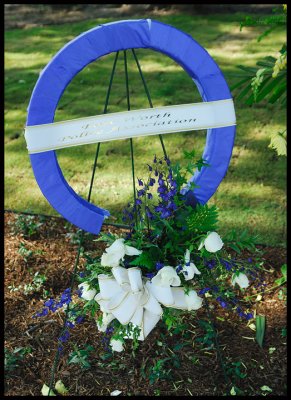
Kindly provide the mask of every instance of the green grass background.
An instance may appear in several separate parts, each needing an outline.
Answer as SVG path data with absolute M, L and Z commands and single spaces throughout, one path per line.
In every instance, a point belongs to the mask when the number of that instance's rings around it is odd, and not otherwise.
M 232 158 L 227 174 L 209 204 L 216 204 L 219 209 L 219 226 L 222 234 L 233 228 L 240 231 L 246 228 L 253 234 L 259 234 L 259 243 L 285 246 L 286 234 L 286 158 L 277 156 L 268 146 L 271 133 L 284 129 L 286 122 L 286 111 L 263 103 L 251 108 L 235 100 L 237 120 L 237 134 Z M 42 194 L 33 176 L 23 134 L 26 118 L 26 111 L 32 91 L 40 72 L 55 54 L 70 40 L 101 23 L 111 22 L 115 19 L 94 19 L 89 21 L 59 25 L 5 31 L 5 208 L 58 215 Z M 257 38 L 264 28 L 244 28 L 240 33 L 239 26 L 244 16 L 238 13 L 230 15 L 195 16 L 183 15 L 162 16 L 158 19 L 188 33 L 204 47 L 219 65 L 229 85 L 234 83 L 238 64 L 253 66 L 261 58 L 267 55 L 275 56 L 286 38 L 284 27 L 278 29 L 258 43 Z M 113 221 L 121 222 L 121 209 L 132 197 L 132 184 L 129 140 L 102 143 L 92 198 L 93 203 L 110 210 Z M 113 53 L 89 65 L 73 79 L 66 89 L 58 105 L 55 121 L 59 121 L 102 113 L 114 57 Z M 179 65 L 166 56 L 150 50 L 138 49 L 137 53 L 149 88 L 154 106 L 160 106 L 201 101 L 198 91 L 192 81 Z M 86 145 L 57 151 L 59 162 L 65 177 L 74 190 L 85 198 L 88 192 L 96 145 Z M 207 131 L 197 131 L 185 133 L 163 135 L 167 151 L 173 161 L 183 160 L 183 150 L 196 150 L 198 155 L 202 155 Z M 134 139 L 135 164 L 137 177 L 144 177 L 146 173 L 145 165 L 152 160 L 154 154 L 163 155 L 158 137 L 151 137 Z M 148 108 L 148 102 L 133 58 L 129 51 L 128 56 L 131 109 Z M 122 58 L 118 61 L 108 113 L 127 110 L 123 63 Z M 21 134 L 18 139 L 13 138 L 16 133 Z

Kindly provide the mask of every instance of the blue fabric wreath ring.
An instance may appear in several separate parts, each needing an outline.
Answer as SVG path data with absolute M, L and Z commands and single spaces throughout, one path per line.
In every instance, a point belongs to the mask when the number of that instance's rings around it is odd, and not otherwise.
M 75 76 L 79 72 L 90 63 L 103 56 L 112 52 L 134 48 L 148 48 L 165 54 L 181 65 L 195 83 L 203 100 L 208 102 L 232 98 L 227 84 L 218 66 L 205 49 L 198 44 L 191 36 L 169 25 L 148 19 L 143 20 L 132 20 L 115 22 L 101 25 L 82 34 L 63 47 L 53 58 L 41 73 L 33 91 L 28 108 L 27 126 L 53 123 L 57 105 L 66 87 Z M 30 158 L 35 177 L 42 192 L 52 206 L 65 218 L 73 224 L 86 231 L 98 235 L 105 217 L 109 216 L 109 212 L 88 202 L 76 194 L 66 181 L 58 163 L 55 151 L 51 150 L 40 153 L 30 154 Z M 190 181 L 194 181 L 199 187 L 187 193 L 188 202 L 193 205 L 197 203 L 204 204 L 215 192 L 226 172 L 230 161 L 235 135 L 235 126 L 208 129 L 203 158 L 212 166 L 196 172 Z

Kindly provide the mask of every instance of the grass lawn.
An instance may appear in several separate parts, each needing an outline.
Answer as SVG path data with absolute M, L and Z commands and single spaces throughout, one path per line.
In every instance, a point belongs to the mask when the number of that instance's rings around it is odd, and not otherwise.
M 286 119 L 285 112 L 269 105 L 261 104 L 251 108 L 241 103 L 235 102 L 237 118 L 237 135 L 232 158 L 227 174 L 216 193 L 208 203 L 217 205 L 220 211 L 220 230 L 222 234 L 233 227 L 239 231 L 247 228 L 251 233 L 258 234 L 260 243 L 271 245 L 285 245 L 286 237 L 286 158 L 277 156 L 268 146 L 271 133 L 285 129 Z M 34 178 L 26 148 L 23 132 L 30 95 L 41 71 L 57 51 L 73 38 L 99 24 L 114 21 L 106 19 L 95 19 L 90 21 L 59 25 L 9 30 L 5 34 L 5 208 L 57 215 L 42 194 Z M 285 28 L 278 29 L 258 43 L 257 38 L 264 28 L 245 28 L 240 32 L 239 27 L 243 14 L 198 16 L 179 15 L 159 17 L 161 21 L 172 25 L 188 33 L 204 47 L 219 65 L 230 86 L 235 82 L 234 74 L 238 64 L 254 66 L 257 60 L 267 55 L 274 55 L 286 39 Z M 130 149 L 129 140 L 121 140 L 102 144 L 91 202 L 109 210 L 113 216 L 111 220 L 121 222 L 121 209 L 132 197 Z M 114 57 L 113 53 L 89 65 L 71 81 L 60 100 L 54 121 L 78 118 L 102 113 Z M 197 90 L 192 81 L 180 66 L 166 56 L 150 50 L 140 49 L 136 51 L 149 88 L 154 106 L 196 102 L 201 100 Z M 75 191 L 85 198 L 87 196 L 96 145 L 86 145 L 57 151 L 59 163 L 66 179 Z M 207 131 L 191 132 L 165 135 L 164 140 L 167 151 L 172 161 L 182 160 L 184 150 L 196 150 L 198 155 L 202 155 Z M 145 165 L 152 160 L 154 154 L 163 155 L 158 136 L 134 139 L 135 164 L 137 177 L 145 176 Z M 131 109 L 148 108 L 148 102 L 133 57 L 128 52 Z M 123 63 L 120 58 L 113 84 L 109 112 L 126 111 L 126 96 Z

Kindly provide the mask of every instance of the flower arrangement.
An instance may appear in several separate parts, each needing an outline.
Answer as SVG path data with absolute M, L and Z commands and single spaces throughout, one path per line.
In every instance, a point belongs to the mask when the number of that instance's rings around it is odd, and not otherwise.
M 87 256 L 86 270 L 79 275 L 78 298 L 68 288 L 62 295 L 60 301 L 52 299 L 45 302 L 43 310 L 35 316 L 42 316 L 68 306 L 66 328 L 59 338 L 59 351 L 70 336 L 69 329 L 82 322 L 84 315 L 89 313 L 96 321 L 97 330 L 106 333 L 103 340 L 106 350 L 119 352 L 123 351 L 125 339 L 131 339 L 135 348 L 146 338 L 164 316 L 173 310 L 184 312 L 195 312 L 208 303 L 207 297 L 215 300 L 220 306 L 234 311 L 243 319 L 247 321 L 253 318 L 253 314 L 239 305 L 238 292 L 243 291 L 253 282 L 258 281 L 258 285 L 264 285 L 258 265 L 253 264 L 251 259 L 245 260 L 231 257 L 225 246 L 239 254 L 243 248 L 254 249 L 254 242 L 245 236 L 239 240 L 234 234 L 229 238 L 222 239 L 217 232 L 218 213 L 216 206 L 200 205 L 191 205 L 185 193 L 195 187 L 195 183 L 188 183 L 187 175 L 196 168 L 200 169 L 208 166 L 203 159 L 194 162 L 194 152 L 184 152 L 188 164 L 184 167 L 178 164 L 172 164 L 167 157 L 158 159 L 155 155 L 152 165 L 147 165 L 149 174 L 146 180 L 138 178 L 134 204 L 129 203 L 123 211 L 123 221 L 128 223 L 130 230 L 122 237 L 109 233 L 100 235 L 97 241 L 104 241 L 107 247 L 102 255 L 93 259 Z

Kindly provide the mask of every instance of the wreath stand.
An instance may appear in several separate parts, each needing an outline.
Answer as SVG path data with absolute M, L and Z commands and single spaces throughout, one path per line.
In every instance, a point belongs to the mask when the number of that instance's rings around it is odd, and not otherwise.
M 107 44 L 102 28 L 107 28 L 105 32 L 113 42 L 110 51 L 106 50 L 104 55 L 113 51 L 116 53 L 109 82 L 103 113 L 107 114 L 110 96 L 118 59 L 122 53 L 124 68 L 127 105 L 127 111 L 131 110 L 127 61 L 127 52 L 131 51 L 135 61 L 150 108 L 154 107 L 151 98 L 136 52 L 135 48 L 150 48 L 161 51 L 173 58 L 185 69 L 195 82 L 204 101 L 217 101 L 231 98 L 228 87 L 218 67 L 206 51 L 189 36 L 174 28 L 156 21 L 146 20 L 131 20 L 103 25 L 84 33 L 64 47 L 48 65 L 42 74 L 34 89 L 28 110 L 27 128 L 52 122 L 58 101 L 70 80 L 85 66 L 96 59 L 96 54 L 92 56 L 93 33 L 101 34 Z M 52 205 L 67 219 L 82 229 L 69 288 L 73 288 L 84 238 L 84 232 L 99 233 L 107 211 L 97 207 L 90 203 L 101 142 L 98 142 L 95 155 L 87 201 L 78 197 L 64 180 L 57 162 L 54 150 L 30 155 L 32 165 L 36 179 L 42 191 Z M 226 172 L 230 160 L 235 134 L 235 123 L 226 127 L 217 127 L 208 129 L 206 147 L 202 157 L 215 166 L 211 172 L 203 170 L 195 174 L 190 181 L 198 181 L 202 187 L 194 192 L 186 192 L 186 199 L 193 207 L 198 203 L 204 204 L 213 195 Z M 79 63 L 75 56 L 76 68 L 68 75 L 67 67 L 68 61 L 63 57 L 74 44 L 81 51 L 80 44 L 84 43 L 86 39 L 90 46 L 90 57 Z M 229 379 L 225 371 L 223 356 L 220 348 L 217 329 L 206 298 L 204 298 L 207 314 L 215 335 L 215 343 L 218 360 L 223 372 L 226 384 L 229 384 Z M 44 83 L 52 87 L 51 77 L 58 72 L 55 67 L 61 67 L 65 76 L 64 81 L 60 83 L 56 95 L 50 97 L 50 91 Z M 133 138 L 129 137 L 133 193 L 134 202 L 136 197 Z M 196 66 L 190 65 L 194 61 L 183 62 L 180 54 L 184 55 L 196 49 L 196 63 L 200 64 L 202 76 L 199 76 Z M 48 396 L 52 389 L 60 356 L 60 351 L 58 347 L 51 371 Z M 65 191 L 69 194 L 74 203 L 69 215 L 67 209 L 67 203 L 61 204 L 58 196 Z M 169 50 L 165 50 L 173 40 L 178 40 L 175 51 L 179 53 L 175 58 Z M 52 189 L 55 177 L 60 180 L 65 189 L 59 192 Z M 44 180 L 41 171 L 43 166 L 48 173 L 48 167 L 53 169 L 52 178 Z M 70 303 L 65 312 L 65 317 L 60 336 L 65 332 L 70 308 Z M 114 36 L 115 28 L 128 38 L 124 41 Z M 161 133 L 159 137 L 164 156 L 168 158 L 164 142 Z M 77 221 L 74 216 L 77 207 L 82 208 L 81 217 Z M 83 220 L 85 224 L 81 220 L 86 213 L 90 216 L 95 215 L 93 219 L 94 229 L 86 216 Z M 147 37 L 148 31 L 152 34 L 151 39 Z M 203 178 L 207 188 L 203 187 Z M 158 44 L 152 45 L 155 40 Z M 220 141 L 219 135 L 223 136 Z

